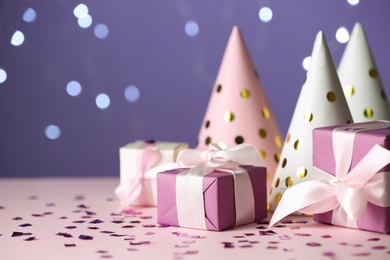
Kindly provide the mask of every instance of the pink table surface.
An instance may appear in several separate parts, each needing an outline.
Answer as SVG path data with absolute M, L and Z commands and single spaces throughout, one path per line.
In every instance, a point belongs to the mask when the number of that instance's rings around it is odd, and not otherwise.
M 43 179 L 0 179 L 0 259 L 98 259 L 102 258 L 127 259 L 259 259 L 267 258 L 278 259 L 390 259 L 390 236 L 381 234 L 337 227 L 313 222 L 310 217 L 292 216 L 286 221 L 269 230 L 266 223 L 255 223 L 220 232 L 195 230 L 173 227 L 160 227 L 156 222 L 156 208 L 135 208 L 125 213 L 117 212 L 118 202 L 113 192 L 119 181 L 118 178 L 97 178 L 63 179 L 45 178 Z M 91 239 L 80 239 L 84 236 Z

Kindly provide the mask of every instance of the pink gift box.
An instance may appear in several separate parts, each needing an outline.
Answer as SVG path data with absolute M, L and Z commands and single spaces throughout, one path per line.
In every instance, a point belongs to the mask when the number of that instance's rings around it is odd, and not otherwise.
M 332 139 L 332 133 L 335 128 L 345 127 L 345 131 L 357 131 L 353 143 L 353 149 L 351 165 L 350 169 L 353 169 L 371 149 L 376 143 L 390 151 L 390 122 L 380 121 L 375 121 L 375 122 L 351 124 L 325 127 L 314 129 L 313 134 L 313 166 L 335 176 L 335 163 Z M 390 232 L 390 207 L 381 207 L 368 202 L 366 210 L 362 218 L 357 220 L 357 229 L 372 231 L 389 234 Z M 334 211 L 329 211 L 321 214 L 313 214 L 313 220 L 324 223 L 332 224 Z M 390 163 L 376 173 L 385 172 L 383 180 L 386 184 L 390 184 Z M 359 131 L 359 129 L 378 123 L 388 123 L 388 127 L 378 129 Z M 388 199 L 390 195 L 390 190 L 385 190 L 385 195 Z
M 207 230 L 214 230 L 218 231 L 230 228 L 235 226 L 236 217 L 235 208 L 234 179 L 232 173 L 215 171 L 203 177 L 203 190 L 205 214 L 205 219 Z M 179 173 L 189 169 L 185 168 L 181 168 L 168 171 L 162 172 L 157 175 L 157 192 L 158 196 L 157 213 L 157 222 L 162 225 L 179 226 L 176 204 L 176 177 Z M 266 200 L 266 167 L 244 166 L 240 166 L 248 172 L 252 186 L 252 191 L 254 196 L 255 218 L 254 222 L 267 217 Z

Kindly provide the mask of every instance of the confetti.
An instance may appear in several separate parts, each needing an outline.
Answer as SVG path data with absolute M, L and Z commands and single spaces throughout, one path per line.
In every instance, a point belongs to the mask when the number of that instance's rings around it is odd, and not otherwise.
M 22 227 L 26 227 L 33 226 L 29 223 L 23 223 L 25 224 L 21 224 L 18 226 Z
M 381 239 L 379 238 L 371 238 L 367 239 L 367 241 L 378 241 Z
M 16 217 L 11 220 L 22 220 L 22 218 L 20 217 Z
M 116 232 L 110 231 L 100 231 L 100 233 L 109 234 L 115 233 Z
M 350 255 L 355 256 L 368 256 L 372 255 L 368 252 L 362 252 L 360 253 L 353 253 Z
M 123 223 L 123 220 L 112 220 L 111 222 L 116 224 L 120 224 Z
M 81 235 L 80 234 L 79 239 L 86 240 L 91 240 L 94 238 L 91 236 L 85 235 Z
M 175 245 L 176 248 L 185 248 L 189 247 L 189 245 Z
M 33 236 L 31 237 L 27 237 L 29 238 L 24 239 L 24 241 L 32 241 L 37 239 Z
M 289 240 L 292 238 L 286 235 L 281 235 L 280 237 L 279 235 L 280 240 Z
M 105 222 L 99 219 L 95 219 L 95 220 L 88 222 L 91 224 L 99 224 Z
M 77 201 L 84 200 L 84 195 L 76 195 L 74 199 L 75 200 L 79 200 Z
M 372 249 L 377 250 L 382 250 L 386 249 L 386 246 L 373 246 Z
M 93 230 L 101 229 L 98 227 L 94 226 L 92 227 L 88 227 L 88 229 Z
M 283 248 L 283 251 L 286 252 L 293 252 L 294 251 L 293 248 Z
M 332 236 L 331 236 L 327 234 L 327 235 L 320 236 L 323 238 L 332 238 Z
M 80 224 L 86 222 L 83 220 L 77 220 L 79 221 L 74 221 L 71 223 L 75 223 Z
M 250 248 L 254 246 L 251 245 L 242 245 L 238 247 L 242 248 Z
M 47 207 L 51 207 L 55 206 L 55 203 L 47 203 L 46 205 Z
M 41 217 L 45 215 L 39 214 L 30 214 L 34 217 Z
M 325 252 L 321 255 L 328 256 L 332 257 L 336 255 L 334 252 L 330 251 L 327 251 Z
M 63 216 L 61 217 L 58 218 L 60 219 L 67 219 L 67 217 Z
M 126 225 L 124 226 L 120 227 L 122 228 L 134 228 L 134 226 L 132 225 Z
M 278 247 L 276 246 L 267 246 L 266 249 L 278 249 Z
M 317 242 L 307 242 L 306 244 L 307 246 L 316 247 L 321 246 L 321 244 Z
M 254 236 L 256 234 L 252 233 L 246 233 L 243 235 L 248 236 Z
M 232 237 L 236 238 L 245 238 L 245 236 L 239 235 L 237 235 Z
M 55 235 L 61 236 L 67 238 L 69 238 L 74 237 L 72 235 L 68 233 L 59 232 Z
M 74 229 L 78 227 L 75 226 L 65 226 L 65 229 Z
M 145 235 L 154 235 L 156 233 L 152 232 L 146 232 Z
M 13 232 L 11 236 L 12 237 L 16 237 L 24 235 L 24 233 L 22 232 Z
M 64 244 L 65 247 L 76 247 L 76 244 Z
M 77 206 L 78 208 L 87 209 L 90 207 L 83 204 L 81 204 Z
M 306 237 L 309 236 L 313 236 L 311 234 L 305 233 L 296 233 L 293 235 L 298 236 Z
M 86 214 L 90 216 L 96 215 L 96 213 L 91 211 L 85 211 Z
M 277 234 L 273 231 L 271 230 L 267 230 L 265 231 L 259 231 L 259 234 L 262 236 L 266 236 L 273 235 Z

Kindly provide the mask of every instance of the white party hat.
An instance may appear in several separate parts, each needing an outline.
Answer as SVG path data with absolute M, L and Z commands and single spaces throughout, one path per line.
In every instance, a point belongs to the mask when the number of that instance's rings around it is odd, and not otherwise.
M 283 194 L 288 188 L 301 182 L 309 179 L 312 172 L 312 130 L 318 127 L 339 124 L 343 124 L 352 122 L 352 118 L 338 78 L 337 72 L 332 58 L 323 32 L 319 32 L 316 37 L 312 52 L 310 68 L 307 73 L 306 81 L 302 87 L 289 128 L 278 166 L 273 180 L 272 187 L 268 201 L 268 208 L 274 210 L 279 202 Z
M 242 143 L 248 143 L 253 145 L 257 148 L 267 164 L 267 170 L 268 174 L 267 183 L 268 192 L 269 191 L 273 175 L 277 165 L 281 149 L 283 142 L 279 128 L 264 90 L 254 66 L 238 26 L 234 26 L 231 33 L 220 67 L 206 113 L 199 133 L 197 149 L 207 149 L 210 143 L 217 143 L 220 147 L 224 149 L 232 147 Z
M 390 120 L 390 109 L 382 83 L 362 25 L 356 22 L 338 68 L 338 73 L 354 122 L 363 122 L 377 120 Z

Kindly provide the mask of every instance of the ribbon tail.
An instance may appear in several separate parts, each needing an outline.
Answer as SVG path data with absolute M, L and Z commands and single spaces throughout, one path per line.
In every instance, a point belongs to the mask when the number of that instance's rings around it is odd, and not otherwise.
M 142 189 L 142 180 L 139 178 L 135 178 L 137 179 L 132 179 L 125 183 L 121 184 L 115 189 L 115 193 L 120 200 L 121 204 L 119 208 L 120 212 L 128 207 L 138 198 L 141 193 Z
M 332 201 L 336 200 L 334 188 L 333 184 L 331 182 L 324 180 L 313 180 L 309 181 L 303 182 L 286 190 L 279 203 L 271 219 L 269 224 L 269 228 L 273 226 L 277 222 L 287 216 L 297 211 L 305 210 L 306 213 L 308 209 L 314 213 L 319 213 L 328 211 L 333 209 L 335 204 L 337 204 Z

